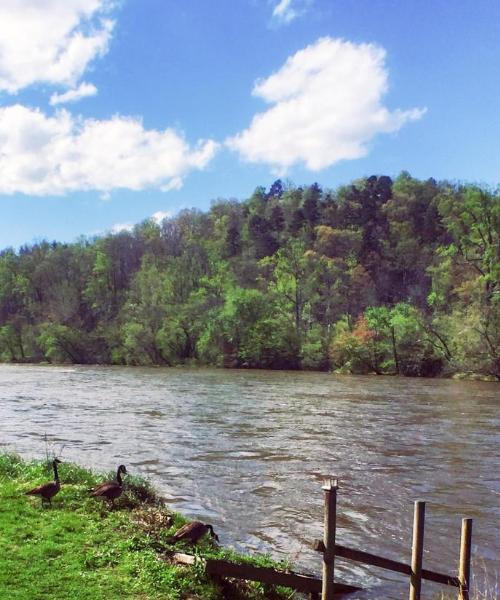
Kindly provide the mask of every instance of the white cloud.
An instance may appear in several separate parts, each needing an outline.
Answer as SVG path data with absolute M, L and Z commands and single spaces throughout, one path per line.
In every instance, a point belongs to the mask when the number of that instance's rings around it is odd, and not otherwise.
M 303 163 L 311 170 L 316 171 L 332 165 L 342 160 L 359 158 L 367 154 L 369 141 L 377 134 L 397 131 L 407 122 L 419 119 L 426 109 L 390 110 L 382 104 L 382 99 L 388 88 L 388 75 L 385 63 L 385 49 L 373 44 L 357 44 L 338 39 L 325 37 L 288 58 L 282 68 L 266 79 L 256 83 L 252 93 L 273 105 L 266 111 L 255 115 L 249 127 L 225 142 L 230 148 L 239 152 L 243 160 L 256 163 L 262 162 L 272 165 L 277 173 L 284 173 L 292 164 Z
M 181 177 L 174 177 L 166 184 L 161 186 L 160 189 L 163 192 L 167 192 L 173 190 L 177 190 L 182 188 L 183 182 Z
M 85 97 L 93 96 L 97 94 L 97 88 L 92 84 L 83 82 L 76 88 L 68 91 L 62 94 L 55 93 L 51 96 L 50 100 L 50 104 L 53 106 L 64 103 L 73 102 L 77 101 Z
M 112 5 L 112 0 L 0 0 L 0 91 L 14 93 L 25 87 L 38 82 L 74 87 L 92 60 L 107 51 L 114 22 L 105 16 Z
M 0 108 L 0 194 L 22 193 L 36 195 L 62 194 L 73 191 L 94 190 L 105 192 L 121 188 L 140 190 L 150 187 L 165 188 L 178 188 L 182 183 L 182 178 L 191 170 L 204 168 L 213 157 L 218 145 L 212 140 L 199 140 L 195 147 L 190 147 L 182 135 L 172 129 L 158 130 L 146 130 L 139 119 L 119 116 L 106 120 L 76 118 L 64 109 L 59 110 L 52 116 L 47 116 L 39 110 L 31 109 L 20 104 Z
M 111 227 L 110 232 L 113 234 L 117 234 L 123 232 L 130 232 L 134 229 L 134 225 L 129 223 L 117 223 Z
M 108 230 L 113 234 L 117 234 L 123 232 L 131 232 L 135 228 L 134 224 L 130 223 L 116 223 Z M 174 214 L 172 211 L 157 211 L 149 218 L 159 226 L 165 218 L 170 217 Z M 99 235 L 103 232 L 98 232 Z
M 302 14 L 304 10 L 299 10 L 294 4 L 293 0 L 279 0 L 274 9 L 272 15 L 276 20 L 282 23 L 287 24 L 289 23 Z
M 151 218 L 157 225 L 161 224 L 164 219 L 172 216 L 172 211 L 156 211 L 151 217 Z

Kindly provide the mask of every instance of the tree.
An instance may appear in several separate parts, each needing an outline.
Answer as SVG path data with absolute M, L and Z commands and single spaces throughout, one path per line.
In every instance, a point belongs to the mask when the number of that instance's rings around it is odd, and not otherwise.
M 253 242 L 255 251 L 255 257 L 257 260 L 273 254 L 278 249 L 278 243 L 272 234 L 270 225 L 267 219 L 257 214 L 255 214 L 249 219 L 248 228 L 250 238 Z
M 301 230 L 304 226 L 305 222 L 305 217 L 304 213 L 302 209 L 298 208 L 298 209 L 294 210 L 288 227 L 291 234 L 296 236 Z
M 122 311 L 122 323 L 121 332 L 124 350 L 124 359 L 127 364 L 160 364 L 169 362 L 168 358 L 163 354 L 159 338 L 159 333 L 166 318 L 166 312 L 168 293 L 168 285 L 154 261 L 153 257 L 146 255 L 139 270 L 132 281 L 127 300 Z
M 278 180 L 274 181 L 272 185 L 271 185 L 268 193 L 267 196 L 268 199 L 274 198 L 278 198 L 279 200 L 283 194 L 283 186 L 282 182 L 279 178 Z
M 422 322 L 422 318 L 417 309 L 405 303 L 400 303 L 389 309 L 385 307 L 370 307 L 365 311 L 366 319 L 371 330 L 375 332 L 372 342 L 373 365 L 376 372 L 386 372 L 414 376 L 435 376 L 441 372 L 443 360 L 433 344 L 429 340 Z
M 361 314 L 351 332 L 346 320 L 340 320 L 336 325 L 336 329 L 329 350 L 330 359 L 335 368 L 340 372 L 360 374 L 368 373 L 374 370 L 372 341 L 377 333 L 371 329 L 366 318 Z
M 433 329 L 452 351 L 453 357 L 460 368 L 467 369 L 467 363 L 474 369 L 500 379 L 500 195 L 475 186 L 466 186 L 458 189 L 458 194 L 449 188 L 440 196 L 438 205 L 445 227 L 453 238 L 450 244 L 441 246 L 437 253 L 437 265 L 430 269 L 433 289 L 429 297 L 429 303 L 443 315 L 435 317 Z
M 241 236 L 239 227 L 237 223 L 233 222 L 228 227 L 226 236 L 225 241 L 224 253 L 223 254 L 224 258 L 230 258 L 237 255 L 241 252 L 242 245 L 241 240 Z
M 476 273 L 481 279 L 485 294 L 485 300 L 489 305 L 494 297 L 500 290 L 500 194 L 494 194 L 478 187 L 469 186 L 461 189 L 459 194 L 445 193 L 440 197 L 438 206 L 445 226 L 453 237 L 453 241 L 447 248 L 452 251 L 456 249 L 456 256 L 466 266 Z
M 362 264 L 356 264 L 348 269 L 348 280 L 345 285 L 345 292 L 344 296 L 347 304 L 346 311 L 347 318 L 349 325 L 352 325 L 363 313 L 366 308 L 376 304 L 377 297 L 375 285 L 370 275 Z
M 38 331 L 37 342 L 43 353 L 45 360 L 54 363 L 64 363 L 85 364 L 99 362 L 95 348 L 91 336 L 84 334 L 81 330 L 65 325 L 49 323 L 44 323 L 39 326 Z
M 424 182 L 413 179 L 408 173 L 402 173 L 394 183 L 391 197 L 385 204 L 383 209 L 387 217 L 389 229 L 385 257 L 389 279 L 389 284 L 393 290 L 393 301 L 410 301 L 425 311 L 431 284 L 431 279 L 428 272 L 428 267 L 433 261 L 438 247 L 447 239 L 448 235 L 437 210 L 437 200 L 440 190 L 435 181 L 431 180 Z
M 321 195 L 321 189 L 317 183 L 314 183 L 313 185 L 306 189 L 304 194 L 303 213 L 305 218 L 313 228 L 318 223 L 320 216 L 319 207 L 319 203 Z
M 302 329 L 303 315 L 306 302 L 306 283 L 308 275 L 308 260 L 305 254 L 305 246 L 303 242 L 291 239 L 286 247 L 279 249 L 273 257 L 262 262 L 262 266 L 270 266 L 272 271 L 272 278 L 269 285 L 269 290 L 273 294 L 275 301 L 281 312 L 293 318 L 296 335 L 300 339 Z
M 407 376 L 434 376 L 440 374 L 443 364 L 443 357 L 430 340 L 422 323 L 422 315 L 413 307 L 402 302 L 391 308 L 384 306 L 368 308 L 363 315 L 359 316 L 351 332 L 345 322 L 337 331 L 330 348 L 330 355 L 333 362 L 337 367 L 345 371 L 357 373 L 374 372 L 378 374 L 399 374 Z
M 271 229 L 278 233 L 283 232 L 285 224 L 285 220 L 284 213 L 282 208 L 279 204 L 275 204 L 271 210 L 270 220 L 269 218 Z
M 344 259 L 351 258 L 356 259 L 360 251 L 362 239 L 362 235 L 359 230 L 347 229 L 335 229 L 325 225 L 321 225 L 316 228 L 316 238 L 314 246 L 317 251 L 321 254 L 333 258 L 340 258 Z

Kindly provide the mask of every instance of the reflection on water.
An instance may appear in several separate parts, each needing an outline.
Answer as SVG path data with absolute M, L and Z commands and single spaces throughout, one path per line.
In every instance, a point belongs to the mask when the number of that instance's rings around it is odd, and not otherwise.
M 327 474 L 340 477 L 338 542 L 408 562 L 410 551 L 414 499 L 428 501 L 424 567 L 456 573 L 461 516 L 474 517 L 474 555 L 492 572 L 499 555 L 500 494 L 498 384 L 372 377 L 338 377 L 327 374 L 286 372 L 80 367 L 68 368 L 0 365 L 0 443 L 25 455 L 44 456 L 46 432 L 57 449 L 64 445 L 63 457 L 102 470 L 114 469 L 119 462 L 153 480 L 176 509 L 214 523 L 224 543 L 249 551 L 262 551 L 289 558 L 305 570 L 318 571 L 319 559 L 309 546 L 322 533 L 322 480 Z M 336 572 L 347 582 L 361 583 L 370 590 L 352 598 L 402 598 L 408 587 L 402 576 L 339 560 Z

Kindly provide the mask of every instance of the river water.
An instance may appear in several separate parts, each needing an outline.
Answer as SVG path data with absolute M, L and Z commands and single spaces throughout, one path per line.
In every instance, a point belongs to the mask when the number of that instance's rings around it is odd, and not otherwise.
M 424 567 L 456 575 L 462 516 L 474 517 L 473 546 L 475 576 L 481 581 L 485 569 L 493 579 L 500 563 L 500 386 L 495 383 L 380 377 L 352 377 L 318 373 L 191 369 L 20 366 L 0 365 L 0 450 L 14 450 L 25 456 L 45 456 L 44 434 L 63 458 L 100 470 L 114 469 L 118 463 L 125 463 L 129 471 L 150 478 L 174 508 L 213 524 L 223 543 L 239 550 L 265 552 L 291 561 L 299 571 L 320 572 L 320 558 L 310 548 L 312 540 L 322 537 L 323 477 L 339 476 L 337 542 L 399 560 L 409 561 L 414 500 L 427 501 Z M 367 590 L 350 598 L 395 599 L 407 597 L 406 577 L 338 559 L 335 574 L 343 581 L 361 585 Z M 424 582 L 424 598 L 433 598 L 442 588 Z

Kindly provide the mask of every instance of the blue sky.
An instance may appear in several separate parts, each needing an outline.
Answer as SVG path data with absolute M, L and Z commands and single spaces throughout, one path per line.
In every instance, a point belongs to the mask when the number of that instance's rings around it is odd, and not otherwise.
M 367 174 L 396 174 L 407 169 L 415 177 L 472 181 L 495 186 L 499 185 L 500 93 L 500 3 L 495 0 L 419 0 L 120 0 L 1 0 L 0 11 L 0 248 L 41 239 L 71 241 L 80 235 L 94 235 L 195 206 L 205 210 L 215 198 L 247 198 L 258 185 L 269 186 L 278 176 L 299 185 L 317 181 L 324 187 L 334 187 Z

